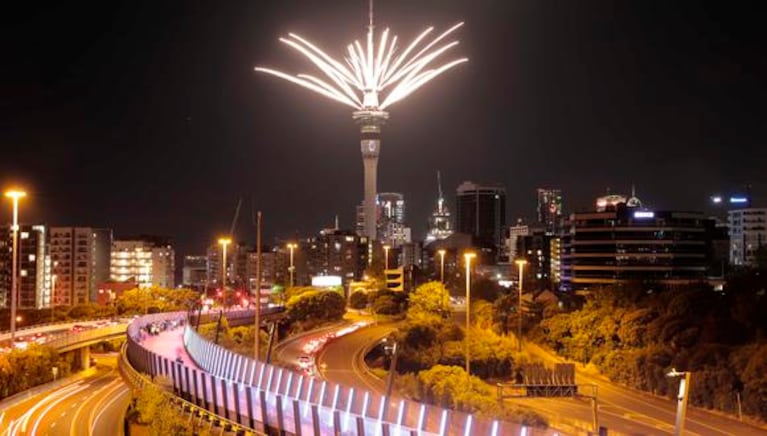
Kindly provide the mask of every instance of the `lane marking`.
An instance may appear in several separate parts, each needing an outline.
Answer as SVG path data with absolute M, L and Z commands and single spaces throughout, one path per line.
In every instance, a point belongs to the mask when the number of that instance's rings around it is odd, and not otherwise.
M 82 411 L 84 407 L 88 404 L 90 400 L 86 399 L 82 404 L 76 411 L 71 421 L 70 428 L 70 435 L 78 434 L 76 431 L 76 425 L 78 422 L 78 417 Z M 117 382 L 119 383 L 123 380 L 119 378 L 115 378 L 115 379 L 111 381 L 98 389 L 94 392 L 99 393 L 110 387 L 112 385 Z M 116 370 L 111 370 L 104 376 L 111 376 Z
M 46 409 L 42 411 L 40 415 L 35 421 L 30 433 L 33 436 L 37 434 L 37 429 L 47 413 L 54 407 L 59 403 L 63 401 L 73 395 L 74 395 L 87 388 L 89 386 L 82 386 L 77 389 L 70 392 L 69 394 L 58 399 L 49 405 Z
M 95 418 L 95 420 L 92 419 L 90 423 L 91 425 L 89 428 L 89 435 L 92 435 L 93 431 L 97 424 L 100 420 L 104 413 L 111 407 L 113 403 L 126 394 L 131 394 L 131 390 L 128 386 L 123 385 L 124 390 L 118 394 L 108 402 Z

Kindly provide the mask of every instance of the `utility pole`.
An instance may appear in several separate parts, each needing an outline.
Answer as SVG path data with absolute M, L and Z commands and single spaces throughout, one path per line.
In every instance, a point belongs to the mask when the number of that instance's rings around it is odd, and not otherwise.
M 261 221 L 262 215 L 261 211 L 257 211 L 257 257 L 256 280 L 255 307 L 255 329 L 254 333 L 255 337 L 255 346 L 254 355 L 256 360 L 259 360 L 260 354 L 260 338 L 261 292 L 261 244 L 262 246 L 261 237 Z

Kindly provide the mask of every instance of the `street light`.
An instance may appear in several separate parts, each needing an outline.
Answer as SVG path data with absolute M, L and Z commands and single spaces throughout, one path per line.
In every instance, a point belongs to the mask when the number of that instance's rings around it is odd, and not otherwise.
M 290 278 L 289 282 L 291 288 L 294 287 L 294 273 L 295 269 L 294 262 L 294 251 L 297 247 L 297 244 L 293 243 L 288 243 L 287 246 L 289 250 L 289 261 L 290 259 L 289 274 Z
M 446 251 L 445 249 L 440 249 L 439 248 L 438 253 L 440 256 L 440 283 L 441 281 L 444 285 L 444 263 Z
M 683 434 L 686 415 L 691 373 L 688 371 L 680 372 L 673 368 L 665 376 L 672 378 L 680 377 L 679 391 L 677 399 L 677 407 L 675 431 L 675 436 L 680 436 Z
M 522 303 L 523 281 L 523 273 L 524 267 L 527 263 L 527 260 L 523 259 L 520 259 L 515 261 L 519 268 L 518 296 L 518 338 L 518 349 L 521 353 L 522 349 Z
M 385 270 L 388 270 L 389 268 L 389 254 L 390 246 L 388 244 L 382 245 L 385 252 Z
M 10 198 L 13 204 L 12 247 L 12 273 L 11 296 L 10 337 L 12 345 L 15 339 L 17 300 L 18 287 L 17 268 L 18 246 L 18 233 L 19 229 L 18 220 L 18 209 L 19 199 L 26 197 L 26 192 L 18 189 L 10 189 L 5 192 L 5 197 Z
M 56 285 L 57 275 L 52 273 L 51 278 L 51 286 L 49 299 L 50 299 L 49 303 L 51 308 L 51 321 L 53 324 L 54 320 L 54 297 L 56 289 Z M 54 267 L 55 265 L 58 262 L 54 262 Z
M 222 287 L 223 303 L 222 305 L 225 309 L 227 300 L 226 287 L 226 282 L 227 258 L 226 260 L 227 252 L 227 245 L 231 244 L 231 239 L 227 237 L 223 237 L 218 239 L 218 243 L 222 246 Z
M 476 257 L 476 254 L 472 252 L 464 253 L 466 274 L 466 317 L 465 346 L 465 363 L 467 378 L 467 389 L 470 381 L 470 350 L 469 346 L 470 340 L 469 341 L 470 331 L 470 271 L 471 263 L 472 259 Z

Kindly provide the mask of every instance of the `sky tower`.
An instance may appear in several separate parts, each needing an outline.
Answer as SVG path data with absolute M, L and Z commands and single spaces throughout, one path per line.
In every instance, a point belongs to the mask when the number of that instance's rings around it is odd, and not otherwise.
M 388 118 L 387 107 L 404 98 L 445 71 L 469 59 L 461 58 L 434 66 L 434 62 L 447 51 L 457 45 L 458 41 L 440 42 L 464 24 L 458 23 L 427 43 L 425 39 L 435 30 L 432 26 L 425 30 L 400 52 L 396 35 L 390 36 L 388 27 L 381 33 L 376 45 L 373 21 L 373 1 L 370 0 L 368 33 L 367 31 L 365 46 L 357 40 L 347 46 L 347 52 L 342 61 L 336 60 L 305 39 L 293 33 L 279 40 L 306 56 L 325 76 L 321 78 L 308 74 L 291 75 L 270 68 L 256 67 L 255 70 L 279 77 L 354 108 L 353 117 L 360 127 L 361 137 L 361 148 L 364 170 L 364 235 L 371 240 L 376 240 L 376 225 L 375 202 L 377 191 L 377 164 L 380 151 L 380 138 L 381 128 Z

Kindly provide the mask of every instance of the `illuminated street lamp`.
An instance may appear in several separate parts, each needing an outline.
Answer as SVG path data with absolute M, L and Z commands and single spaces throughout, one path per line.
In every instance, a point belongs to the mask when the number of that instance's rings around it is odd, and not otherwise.
M 677 400 L 677 408 L 675 428 L 675 436 L 680 436 L 683 434 L 686 415 L 691 374 L 689 371 L 680 372 L 673 368 L 666 374 L 667 377 L 674 378 L 681 378 L 679 386 L 679 390 Z
M 470 342 L 470 284 L 471 263 L 472 259 L 476 257 L 476 254 L 472 252 L 464 253 L 466 274 L 466 317 L 465 346 L 465 364 L 467 376 L 467 386 L 469 386 L 470 376 L 470 350 L 469 346 Z
M 287 247 L 289 250 L 289 258 L 290 262 L 289 271 L 290 281 L 289 279 L 290 287 L 294 287 L 294 276 L 295 272 L 294 259 L 294 251 L 298 246 L 294 243 L 288 243 Z
M 19 229 L 18 220 L 18 209 L 19 199 L 26 197 L 26 192 L 18 189 L 10 189 L 3 194 L 12 200 L 13 205 L 12 246 L 12 273 L 11 296 L 10 334 L 11 343 L 14 344 L 16 325 L 16 318 L 18 285 L 17 270 L 18 248 L 18 233 Z
M 523 281 L 523 273 L 524 267 L 527 263 L 527 260 L 523 259 L 520 259 L 515 261 L 519 268 L 518 298 L 518 338 L 518 349 L 521 353 L 522 349 L 522 303 Z
M 389 268 L 389 253 L 390 247 L 388 244 L 384 244 L 383 247 L 385 254 L 385 270 L 388 270 Z
M 218 239 L 218 243 L 222 246 L 222 288 L 223 302 L 222 306 L 226 307 L 226 296 L 227 298 L 226 290 L 226 286 L 227 254 L 227 245 L 231 244 L 231 239 L 227 237 L 223 237 Z
M 441 281 L 444 285 L 444 263 L 446 251 L 445 249 L 440 249 L 439 248 L 438 253 L 440 256 L 440 283 Z

